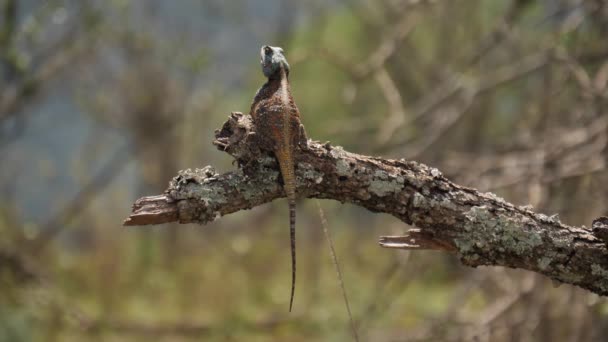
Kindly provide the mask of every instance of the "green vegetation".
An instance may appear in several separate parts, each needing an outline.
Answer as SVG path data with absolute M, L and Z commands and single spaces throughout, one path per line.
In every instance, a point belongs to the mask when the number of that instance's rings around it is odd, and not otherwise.
M 298 205 L 298 274 L 293 314 L 288 314 L 290 277 L 288 220 L 285 200 L 235 214 L 201 227 L 192 225 L 127 228 L 120 226 L 135 198 L 162 192 L 178 170 L 213 165 L 220 173 L 234 168 L 229 157 L 211 146 L 214 132 L 231 111 L 247 112 L 256 90 L 264 81 L 257 63 L 259 45 L 273 42 L 278 27 L 290 28 L 282 43 L 292 67 L 292 89 L 310 137 L 359 153 L 418 160 L 435 167 L 457 183 L 493 192 L 518 205 L 530 204 L 545 214 L 559 213 L 562 221 L 575 225 L 590 224 L 591 218 L 607 214 L 607 93 L 608 65 L 606 4 L 592 0 L 573 7 L 566 1 L 347 1 L 339 6 L 286 0 L 282 7 L 295 12 L 293 19 L 278 25 L 278 1 L 236 2 L 91 1 L 75 2 L 56 0 L 32 4 L 11 0 L 0 0 L 0 255 L 0 341 L 347 341 L 351 338 L 344 304 L 314 203 L 303 199 Z M 425 340 L 558 341 L 564 339 L 595 342 L 608 334 L 608 301 L 568 285 L 557 287 L 545 278 L 525 271 L 493 268 L 470 269 L 461 265 L 457 256 L 430 252 L 399 252 L 378 248 L 378 236 L 403 232 L 409 228 L 392 217 L 372 214 L 361 208 L 323 201 L 360 335 L 364 341 Z M 517 238 L 516 227 L 508 226 L 502 239 Z M 377 193 L 395 190 L 393 185 L 375 184 Z

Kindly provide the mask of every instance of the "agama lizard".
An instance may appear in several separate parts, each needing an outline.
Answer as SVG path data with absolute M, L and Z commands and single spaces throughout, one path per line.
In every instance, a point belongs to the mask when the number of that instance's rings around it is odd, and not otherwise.
M 261 140 L 270 147 L 278 161 L 289 208 L 291 249 L 292 263 L 292 283 L 289 312 L 292 310 L 295 287 L 296 267 L 295 236 L 295 214 L 296 188 L 294 154 L 295 149 L 301 142 L 306 141 L 306 136 L 299 117 L 299 111 L 293 99 L 288 79 L 290 70 L 290 66 L 283 54 L 283 49 L 279 47 L 265 46 L 261 47 L 261 63 L 263 74 L 269 79 L 258 91 L 253 101 L 250 112 L 256 129 L 256 133 Z

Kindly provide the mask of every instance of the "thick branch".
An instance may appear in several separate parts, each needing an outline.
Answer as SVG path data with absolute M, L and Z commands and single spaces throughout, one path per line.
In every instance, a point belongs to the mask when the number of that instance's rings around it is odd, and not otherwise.
M 560 222 L 557 216 L 548 216 L 532 212 L 528 207 L 515 206 L 490 193 L 483 193 L 451 183 L 436 169 L 411 161 L 382 159 L 350 153 L 339 147 L 307 141 L 297 153 L 297 192 L 300 197 L 332 199 L 355 204 L 372 211 L 390 214 L 417 228 L 400 237 L 382 237 L 381 245 L 392 248 L 445 250 L 456 253 L 464 264 L 471 266 L 494 265 L 525 269 L 540 273 L 559 281 L 576 285 L 602 295 L 608 295 L 608 250 L 603 239 L 606 235 L 602 220 L 598 220 L 592 229 L 568 226 Z M 259 205 L 284 196 L 279 180 L 279 172 L 274 158 L 260 148 L 249 116 L 234 112 L 221 130 L 216 132 L 215 145 L 235 157 L 240 167 L 235 171 L 218 175 L 211 167 L 182 171 L 175 177 L 164 195 L 140 198 L 135 204 L 131 216 L 125 221 L 125 225 L 155 224 L 176 221 L 183 223 L 207 223 L 227 214 Z

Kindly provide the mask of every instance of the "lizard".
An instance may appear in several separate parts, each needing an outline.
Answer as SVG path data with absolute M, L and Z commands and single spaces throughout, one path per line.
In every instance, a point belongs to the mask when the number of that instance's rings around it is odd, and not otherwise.
M 294 154 L 297 146 L 306 140 L 306 134 L 300 120 L 300 114 L 291 94 L 289 79 L 290 67 L 283 53 L 283 48 L 264 45 L 260 51 L 262 72 L 269 80 L 259 89 L 254 98 L 250 111 L 256 130 L 256 134 L 262 143 L 267 145 L 277 159 L 283 181 L 283 188 L 288 201 L 290 230 L 292 279 L 289 311 L 292 311 L 295 288 L 296 272 L 295 231 L 296 209 L 296 187 Z

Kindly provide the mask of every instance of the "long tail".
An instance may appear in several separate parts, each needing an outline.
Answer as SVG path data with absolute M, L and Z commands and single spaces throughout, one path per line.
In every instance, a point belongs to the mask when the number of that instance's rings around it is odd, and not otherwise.
M 290 228 L 291 254 L 292 264 L 292 280 L 290 301 L 289 312 L 293 311 L 292 310 L 295 289 L 296 273 L 296 257 L 295 232 L 296 212 L 296 208 L 295 199 L 288 199 L 289 208 Z
M 291 245 L 292 267 L 292 281 L 289 312 L 291 312 L 293 306 L 293 302 L 295 290 L 296 271 L 295 230 L 296 213 L 295 209 L 296 203 L 296 195 L 295 190 L 296 186 L 295 177 L 293 155 L 288 145 L 284 148 L 279 150 L 275 153 L 279 162 L 279 164 L 284 183 L 284 190 L 288 199 L 290 223 L 290 237 Z

